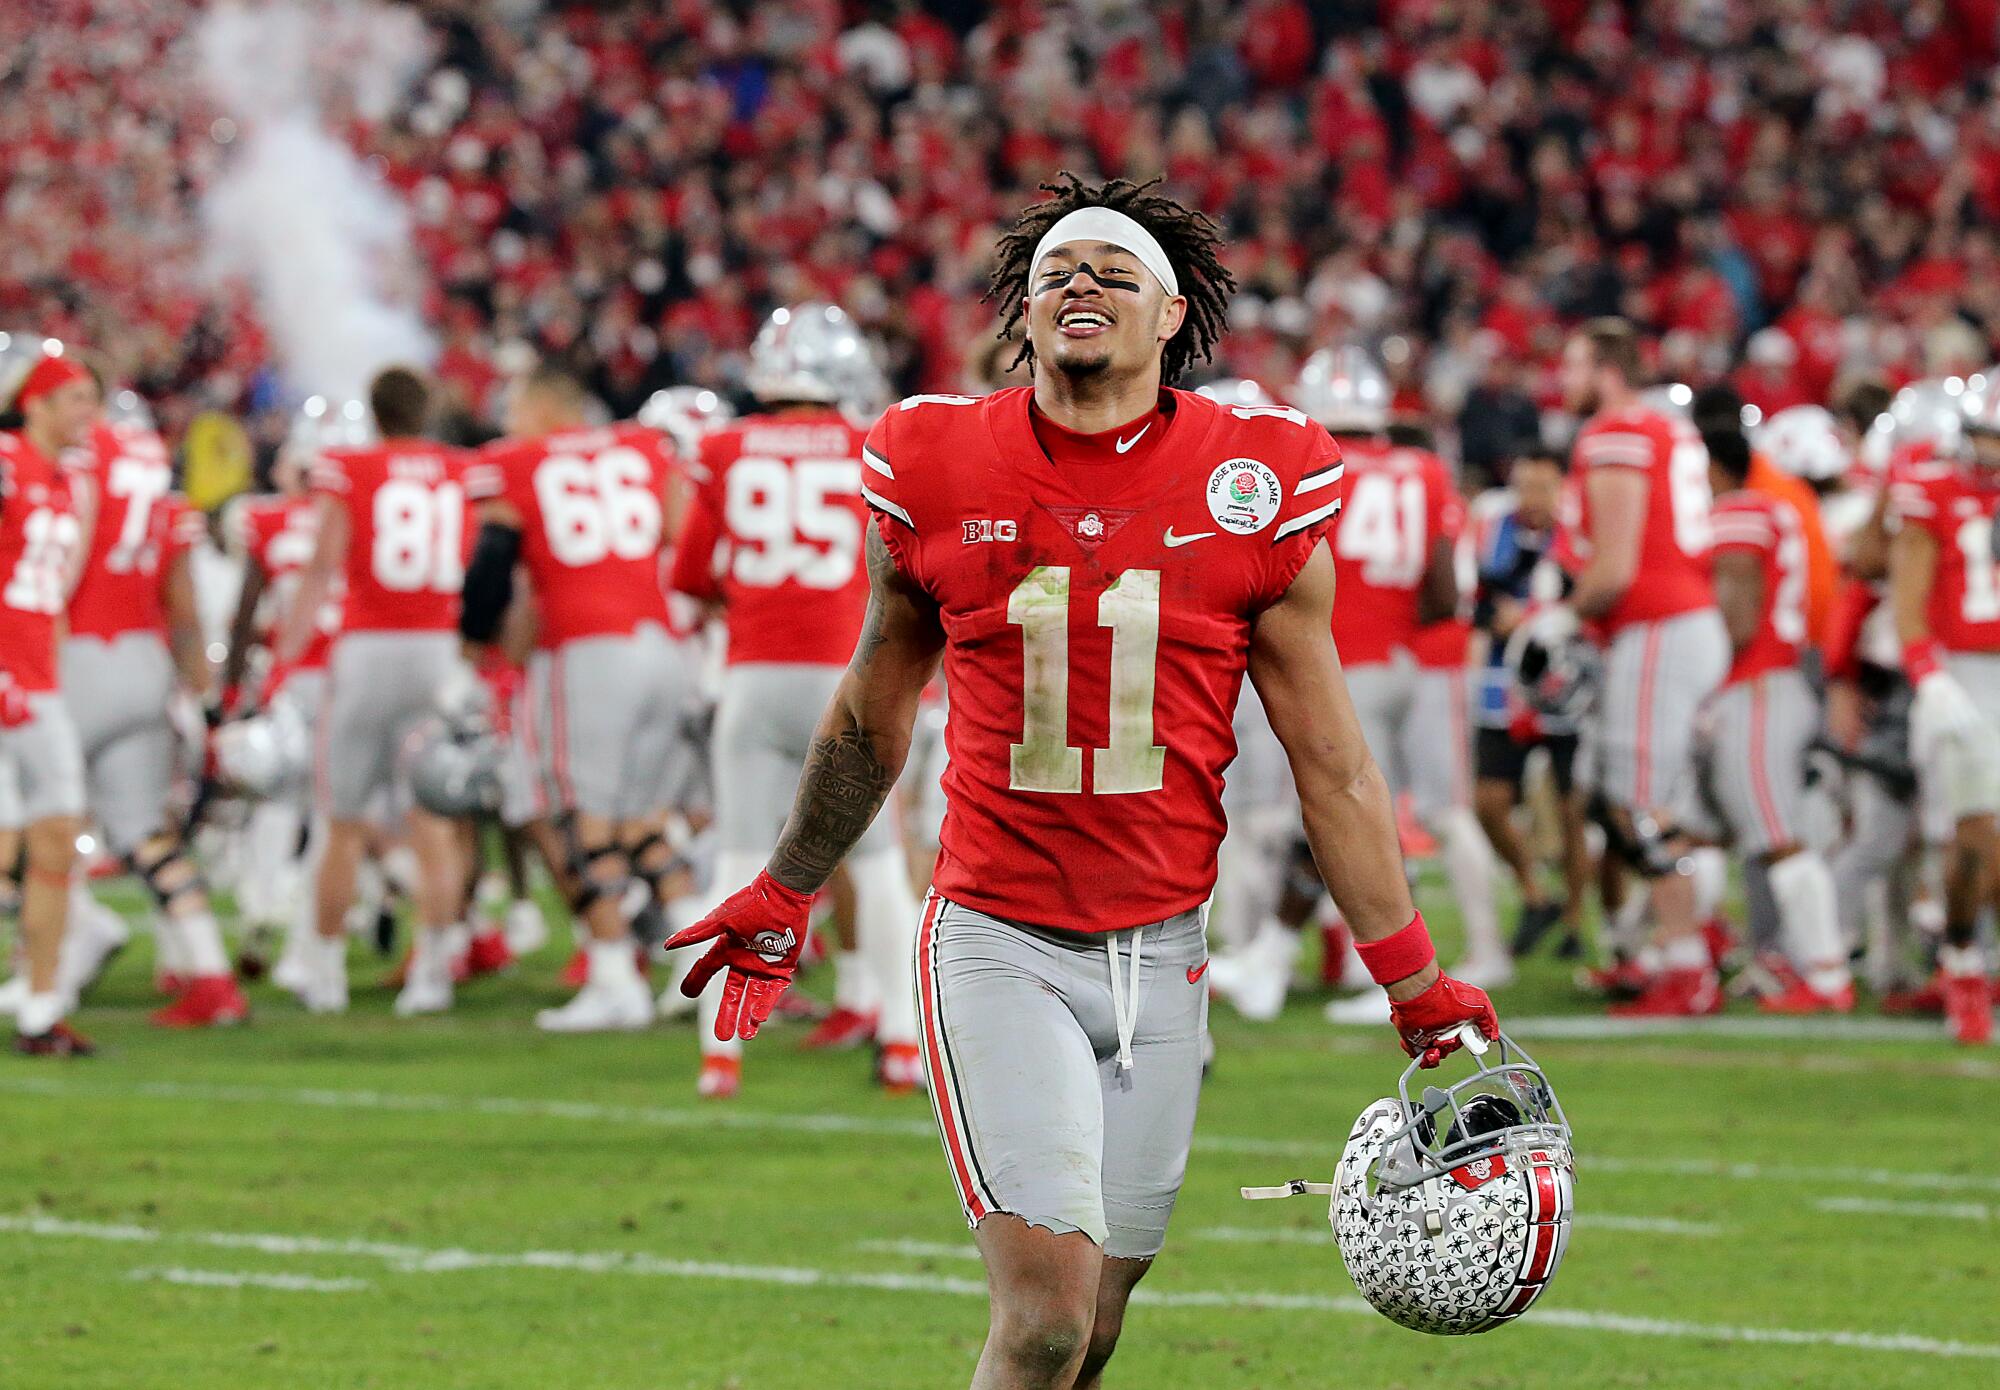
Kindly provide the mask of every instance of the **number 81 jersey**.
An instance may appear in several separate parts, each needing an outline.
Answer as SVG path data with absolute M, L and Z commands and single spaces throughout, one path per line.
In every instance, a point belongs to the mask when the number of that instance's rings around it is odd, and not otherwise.
M 466 475 L 473 501 L 501 498 L 511 504 L 522 520 L 521 558 L 536 595 L 540 642 L 551 647 L 588 637 L 627 635 L 644 623 L 668 624 L 660 567 L 665 525 L 665 494 L 671 465 L 659 434 L 636 425 L 617 425 L 491 445 Z
M 1163 391 L 1158 439 L 1140 460 L 1057 466 L 1036 439 L 1028 387 L 983 397 L 914 397 L 891 409 L 869 436 L 862 489 L 897 568 L 938 604 L 946 637 L 947 728 L 946 815 L 935 887 L 956 902 L 1014 921 L 1083 932 L 1124 930 L 1198 907 L 1211 893 L 1223 830 L 1222 775 L 1237 751 L 1231 726 L 1256 615 L 1281 598 L 1337 516 L 1341 493 L 1340 451 L 1326 432 L 1296 410 L 1225 406 L 1188 392 Z
M 421 439 L 391 439 L 370 448 L 330 448 L 313 460 L 308 475 L 312 492 L 332 498 L 346 511 L 349 523 L 343 631 L 441 631 L 455 628 L 469 541 L 464 478 L 467 455 L 451 447 Z

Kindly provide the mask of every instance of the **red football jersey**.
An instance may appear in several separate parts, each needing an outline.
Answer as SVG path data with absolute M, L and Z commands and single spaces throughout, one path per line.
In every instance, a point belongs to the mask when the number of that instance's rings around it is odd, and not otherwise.
M 93 430 L 87 479 L 96 500 L 90 550 L 68 609 L 70 634 L 109 639 L 130 631 L 165 632 L 164 577 L 174 556 L 200 541 L 203 518 L 173 489 L 172 462 L 164 442 L 150 429 L 99 423 Z
M 528 572 L 537 603 L 541 645 L 552 647 L 580 638 L 630 633 L 643 623 L 668 624 L 661 574 L 666 489 L 673 466 L 662 435 L 634 424 L 572 431 L 489 446 L 466 476 L 473 500 L 504 499 L 520 514 L 522 529 L 521 563 Z
M 1927 613 L 1930 633 L 1946 650 L 1958 652 L 2000 652 L 2000 566 L 1992 554 L 1991 527 L 1996 503 L 2000 503 L 2000 474 L 1939 459 L 1927 448 L 1910 455 L 1891 476 L 1890 504 L 1892 524 L 1920 526 L 1936 540 L 1937 560 Z
M 1745 551 L 1757 555 L 1763 563 L 1764 594 L 1762 619 L 1751 643 L 1736 653 L 1725 683 L 1745 681 L 1774 670 L 1796 668 L 1807 636 L 1808 555 L 1803 525 L 1795 508 L 1789 502 L 1745 490 L 1732 492 L 1716 500 L 1711 514 L 1714 552 Z
M 55 691 L 59 685 L 56 644 L 66 604 L 71 564 L 84 541 L 67 468 L 41 453 L 23 434 L 0 431 L 0 667 L 20 690 L 32 693 Z
M 1585 424 L 1574 443 L 1572 483 L 1579 524 L 1570 534 L 1573 545 L 1587 559 L 1593 533 L 1585 476 L 1597 468 L 1629 468 L 1644 471 L 1649 484 L 1639 561 L 1634 581 L 1603 621 L 1604 630 L 1612 633 L 1632 624 L 1660 620 L 1714 605 L 1709 563 L 1711 491 L 1707 450 L 1691 422 L 1639 406 L 1625 411 L 1600 413 Z
M 1332 539 L 1338 593 L 1332 629 L 1344 665 L 1384 664 L 1399 649 L 1414 650 L 1418 643 L 1417 601 L 1433 542 L 1440 537 L 1455 539 L 1463 528 L 1464 509 L 1445 463 L 1427 451 L 1348 439 L 1341 447 L 1346 466 L 1343 509 Z
M 1223 773 L 1237 751 L 1231 727 L 1254 617 L 1284 594 L 1340 510 L 1342 464 L 1334 440 L 1296 409 L 1223 406 L 1195 394 L 1166 390 L 1143 461 L 1108 455 L 1101 464 L 1057 466 L 1043 450 L 1030 417 L 1031 389 L 1015 387 L 984 398 L 919 395 L 890 410 L 870 433 L 862 488 L 897 567 L 938 603 L 947 640 L 946 816 L 935 886 L 951 899 L 1010 920 L 1097 933 L 1155 922 L 1202 904 L 1212 890 L 1221 834 Z
M 722 602 L 726 611 L 729 661 L 840 665 L 849 661 L 868 605 L 868 580 L 861 558 L 867 507 L 862 498 L 864 432 L 834 410 L 795 415 L 751 417 L 705 438 L 695 471 L 698 487 L 675 557 L 671 584 L 677 591 Z
M 343 631 L 434 631 L 455 629 L 464 568 L 470 544 L 464 481 L 467 459 L 463 452 L 425 439 L 397 439 L 367 448 L 331 448 L 314 460 L 310 473 L 312 491 L 334 498 L 346 511 L 350 524 Z
M 266 610 L 272 616 L 288 609 L 301 571 L 315 552 L 319 526 L 317 505 L 312 497 L 266 495 L 243 498 L 232 503 L 225 515 L 226 540 L 239 553 L 256 561 L 266 577 Z M 323 669 L 332 638 L 340 631 L 345 581 L 338 575 L 321 609 L 307 644 L 289 671 Z M 266 618 L 266 641 L 276 619 Z

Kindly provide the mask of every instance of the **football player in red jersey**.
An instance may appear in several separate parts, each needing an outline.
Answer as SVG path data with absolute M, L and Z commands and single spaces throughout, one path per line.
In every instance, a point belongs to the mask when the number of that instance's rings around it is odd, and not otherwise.
M 241 1022 L 249 1008 L 232 974 L 205 881 L 169 803 L 179 745 L 172 709 L 176 700 L 197 711 L 207 702 L 211 676 L 190 574 L 190 549 L 201 542 L 202 519 L 173 488 L 173 466 L 165 443 L 150 428 L 97 422 L 77 481 L 91 491 L 92 537 L 81 579 L 70 601 L 61 665 L 65 701 L 76 723 L 85 756 L 86 802 L 107 846 L 146 887 L 156 901 L 161 954 L 177 966 L 177 999 L 152 1017 L 161 1026 L 198 1027 Z
M 863 488 L 876 516 L 868 540 L 871 604 L 855 657 L 819 727 L 790 820 L 765 872 L 674 943 L 714 942 L 687 987 L 727 970 L 721 1030 L 754 1036 L 796 968 L 813 895 L 866 831 L 904 763 L 922 690 L 942 655 L 951 692 L 943 849 L 919 933 L 916 965 L 925 1060 L 949 1167 L 988 1270 L 993 1318 L 975 1387 L 1095 1387 L 1115 1344 L 1128 1297 L 1158 1251 L 1183 1174 L 1201 1077 L 1206 994 L 1202 910 L 1213 886 L 1233 705 L 1247 670 L 1290 757 L 1316 859 L 1378 976 L 1389 986 L 1405 1047 L 1429 1063 L 1454 1046 L 1467 1023 L 1498 1032 L 1485 994 L 1442 976 L 1405 883 L 1386 783 L 1368 756 L 1330 637 L 1333 563 L 1320 544 L 1340 507 L 1338 448 L 1299 411 L 1228 407 L 1167 387 L 1221 333 L 1230 286 L 1210 223 L 1143 184 L 1084 185 L 1071 176 L 1017 219 L 996 252 L 992 291 L 1011 324 L 1025 317 L 1035 385 L 985 397 L 913 397 L 892 408 L 870 435 Z
M 820 715 L 835 692 L 861 629 L 869 592 L 861 551 L 869 517 L 862 496 L 865 432 L 840 412 L 846 402 L 880 401 L 879 377 L 865 340 L 837 307 L 809 304 L 778 311 L 751 348 L 748 384 L 764 409 L 704 438 L 695 470 L 699 486 L 674 560 L 674 589 L 719 606 L 728 631 L 726 668 L 716 714 L 713 757 L 718 841 L 714 881 L 726 890 L 754 876 L 781 832 Z M 914 999 L 907 980 L 919 909 L 893 815 L 878 818 L 843 865 L 854 892 L 859 967 L 872 977 L 880 1081 L 896 1091 L 922 1084 Z M 703 995 L 703 1095 L 731 1094 L 738 1084 L 740 1040 L 713 1037 L 713 1009 L 720 1004 L 720 980 Z
M 319 517 L 315 548 L 283 620 L 273 658 L 281 667 L 296 662 L 308 648 L 336 576 L 345 576 L 342 630 L 329 655 L 327 685 L 316 737 L 316 797 L 328 824 L 315 884 L 316 939 L 301 998 L 315 1012 L 343 1012 L 347 1003 L 344 924 L 378 800 L 397 784 L 399 751 L 415 725 L 433 714 L 440 691 L 460 667 L 455 631 L 465 559 L 464 455 L 420 436 L 430 412 L 429 382 L 409 367 L 389 367 L 377 374 L 369 389 L 369 405 L 382 441 L 377 446 L 327 448 L 312 461 L 310 479 Z M 410 842 L 418 861 L 417 912 L 421 927 L 396 1011 L 404 1015 L 443 1012 L 452 1004 L 454 964 L 468 947 L 470 931 L 460 917 L 465 877 L 457 825 L 418 807 L 409 811 Z
M 1906 676 L 1915 689 L 1910 714 L 1910 750 L 1927 807 L 1926 839 L 1949 842 L 1945 873 L 1946 942 L 1938 957 L 1945 1011 L 1954 1038 L 1968 1044 L 1990 1043 L 1994 1032 L 1988 967 L 1976 938 L 1978 916 L 2000 896 L 2000 600 L 2000 565 L 1992 545 L 1993 517 L 2000 500 L 2000 390 L 1964 392 L 1961 436 L 1914 454 L 1893 474 L 1891 486 L 1890 598 Z
M 588 425 L 589 395 L 581 383 L 557 365 L 545 364 L 517 383 L 508 406 L 509 439 L 488 448 L 467 476 L 480 524 L 459 621 L 460 635 L 476 650 L 495 642 L 511 604 L 517 565 L 527 577 L 538 616 L 538 638 L 547 656 L 531 665 L 529 702 L 556 808 L 566 819 L 568 844 L 552 857 L 591 936 L 587 982 L 568 1005 L 539 1013 L 536 1024 L 547 1031 L 574 1032 L 643 1028 L 653 1020 L 653 998 L 639 972 L 624 897 L 635 872 L 650 874 L 672 854 L 663 837 L 668 760 L 677 725 L 691 697 L 693 678 L 672 641 L 660 573 L 664 540 L 679 526 L 680 490 L 660 433 L 636 425 Z
M 1711 492 L 1707 451 L 1691 422 L 1650 409 L 1639 398 L 1641 367 L 1637 333 L 1622 319 L 1599 319 L 1578 330 L 1565 345 L 1560 374 L 1567 409 L 1586 420 L 1573 445 L 1571 481 L 1581 512 L 1569 536 L 1582 563 L 1569 602 L 1578 617 L 1606 635 L 1605 677 L 1594 720 L 1598 805 L 1610 839 L 1648 880 L 1655 937 L 1638 962 L 1651 980 L 1638 1000 L 1613 1006 L 1615 1012 L 1679 1015 L 1711 1012 L 1720 1007 L 1719 981 L 1697 921 L 1691 859 L 1676 832 L 1695 791 L 1692 750 L 1695 714 L 1729 669 L 1729 638 L 1715 605 L 1709 562 Z
M 86 368 L 58 348 L 35 361 L 14 391 L 12 405 L 23 418 L 19 430 L 0 431 L 0 775 L 12 779 L 26 848 L 21 917 L 25 986 L 14 999 L 17 1050 L 34 1056 L 88 1053 L 91 1045 L 63 1021 L 72 1004 L 59 986 L 58 975 L 84 803 L 82 753 L 76 729 L 59 693 L 58 640 L 65 608 L 76 581 L 86 539 L 63 454 L 86 443 L 100 403 L 98 386 Z
M 1778 937 L 1789 959 L 1783 987 L 1759 1000 L 1767 1012 L 1798 1014 L 1851 1011 L 1854 1001 L 1851 974 L 1841 936 L 1833 875 L 1821 853 L 1806 842 L 1806 754 L 1820 727 L 1819 701 L 1799 664 L 1809 640 L 1809 556 L 1805 520 L 1792 502 L 1749 488 L 1753 457 L 1740 427 L 1741 402 L 1731 387 L 1708 387 L 1696 400 L 1695 417 L 1703 422 L 1715 500 L 1711 514 L 1715 589 L 1734 652 L 1724 683 L 1702 708 L 1696 748 L 1703 807 L 1690 828 L 1712 815 L 1717 830 L 1753 874 L 1763 877 L 1776 908 Z

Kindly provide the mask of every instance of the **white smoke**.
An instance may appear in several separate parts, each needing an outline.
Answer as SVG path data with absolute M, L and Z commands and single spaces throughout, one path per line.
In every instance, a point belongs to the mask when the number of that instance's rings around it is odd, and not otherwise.
M 203 213 L 212 265 L 218 274 L 247 278 L 290 385 L 298 392 L 358 400 L 374 372 L 390 362 L 430 362 L 436 346 L 414 305 L 397 288 L 411 283 L 408 217 L 398 198 L 329 127 L 336 112 L 377 120 L 390 110 L 428 59 L 428 37 L 414 12 L 364 0 L 227 0 L 206 14 L 197 35 L 202 82 L 212 99 L 232 117 L 238 129 L 224 171 L 205 194 Z

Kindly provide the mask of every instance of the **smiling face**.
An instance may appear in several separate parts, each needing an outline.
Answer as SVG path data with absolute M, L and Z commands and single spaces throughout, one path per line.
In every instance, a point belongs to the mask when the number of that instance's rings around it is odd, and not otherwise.
M 1124 377 L 1157 368 L 1162 345 L 1179 329 L 1187 308 L 1184 297 L 1168 295 L 1158 279 L 1129 252 L 1107 243 L 1069 241 L 1049 250 L 1031 270 L 1027 303 L 1028 330 L 1036 361 L 1073 378 Z
M 24 407 L 23 417 L 30 431 L 44 443 L 59 449 L 75 448 L 84 443 L 101 404 L 99 391 L 94 380 L 86 377 L 70 381 L 40 396 Z

